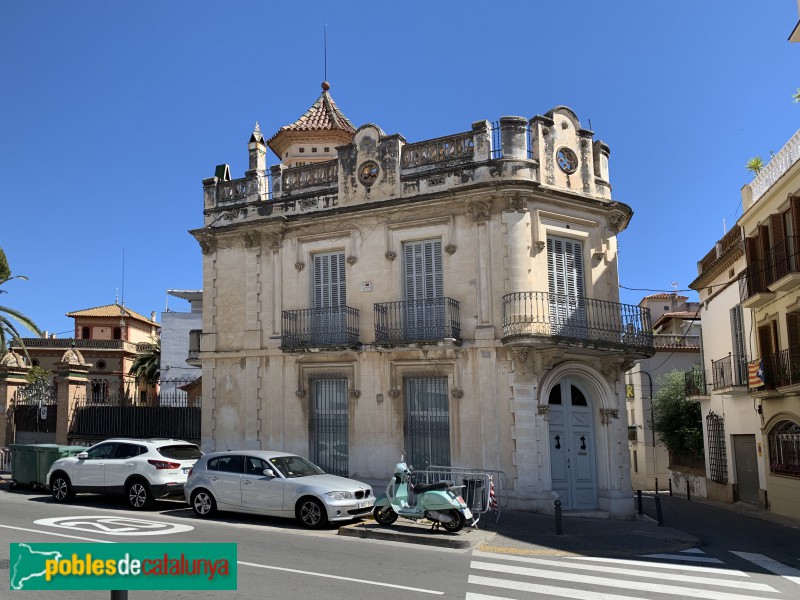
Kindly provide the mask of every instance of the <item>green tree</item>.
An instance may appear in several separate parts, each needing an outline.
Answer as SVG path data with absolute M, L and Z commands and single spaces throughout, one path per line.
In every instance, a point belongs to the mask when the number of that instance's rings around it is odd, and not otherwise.
M 138 383 L 142 381 L 148 384 L 153 384 L 157 383 L 160 377 L 160 355 L 161 349 L 159 338 L 151 349 L 146 352 L 139 355 L 134 361 L 129 372 L 129 374 L 134 376 Z
M 18 329 L 18 323 L 41 337 L 42 332 L 31 319 L 17 310 L 7 306 L 0 305 L 0 356 L 6 352 L 13 342 L 21 347 L 29 361 L 30 357 Z M 27 277 L 20 275 L 13 276 L 4 251 L 0 247 L 0 294 L 9 293 L 2 287 L 13 279 L 27 280 Z
M 686 400 L 684 373 L 674 370 L 659 377 L 656 382 L 658 389 L 654 396 L 652 404 L 654 416 L 651 425 L 658 436 L 659 440 L 668 449 L 672 461 L 679 462 L 683 459 L 689 459 L 693 465 L 699 462 L 704 455 L 703 435 L 701 409 L 699 403 Z

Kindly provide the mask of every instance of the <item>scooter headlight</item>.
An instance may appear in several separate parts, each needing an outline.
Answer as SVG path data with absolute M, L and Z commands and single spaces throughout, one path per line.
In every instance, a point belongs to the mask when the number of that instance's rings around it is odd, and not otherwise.
M 352 492 L 346 491 L 332 491 L 325 494 L 333 500 L 342 500 L 351 499 L 354 497 Z

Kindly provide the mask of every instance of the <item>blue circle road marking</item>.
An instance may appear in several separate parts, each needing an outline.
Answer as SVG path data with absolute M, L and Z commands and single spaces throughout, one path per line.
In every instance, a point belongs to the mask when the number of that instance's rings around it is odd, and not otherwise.
M 67 529 L 74 531 L 81 531 L 116 536 L 166 535 L 191 531 L 194 527 L 187 525 L 166 523 L 135 518 L 114 516 L 77 516 L 73 517 L 60 517 L 35 520 L 35 524 Z

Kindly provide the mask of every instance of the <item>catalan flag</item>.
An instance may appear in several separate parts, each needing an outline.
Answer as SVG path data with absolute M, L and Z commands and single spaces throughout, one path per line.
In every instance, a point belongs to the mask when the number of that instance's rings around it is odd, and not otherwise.
M 764 371 L 763 366 L 763 359 L 760 359 L 748 362 L 748 387 L 753 388 L 765 385 Z

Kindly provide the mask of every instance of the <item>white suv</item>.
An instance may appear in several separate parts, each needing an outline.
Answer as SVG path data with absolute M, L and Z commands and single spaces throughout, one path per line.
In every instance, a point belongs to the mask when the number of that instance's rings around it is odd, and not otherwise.
M 52 464 L 47 476 L 53 498 L 58 502 L 69 502 L 77 492 L 83 492 L 124 495 L 132 508 L 142 509 L 151 507 L 157 497 L 182 496 L 188 473 L 202 454 L 197 445 L 182 440 L 164 439 L 143 440 L 116 438 L 101 442 L 72 457 L 61 458 Z

